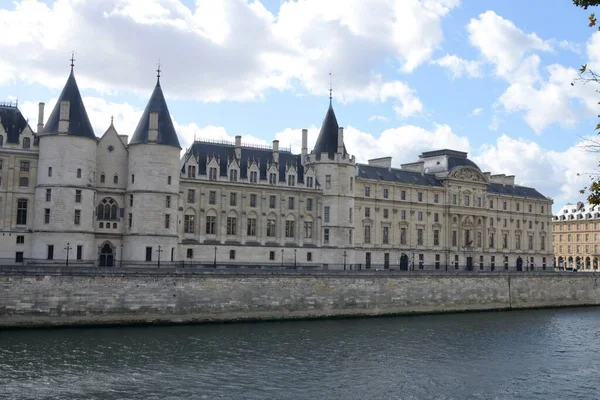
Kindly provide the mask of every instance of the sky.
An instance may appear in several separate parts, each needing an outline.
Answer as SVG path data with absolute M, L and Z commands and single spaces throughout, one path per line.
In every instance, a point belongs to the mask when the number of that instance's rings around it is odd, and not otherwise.
M 517 184 L 534 187 L 554 200 L 555 212 L 566 203 L 585 199 L 578 191 L 590 183 L 590 174 L 597 173 L 600 155 L 584 150 L 585 140 L 595 139 L 600 97 L 596 84 L 572 84 L 582 63 L 600 70 L 600 31 L 587 26 L 590 11 L 574 7 L 571 0 L 289 0 L 0 0 L 0 101 L 16 101 L 33 128 L 37 123 L 37 103 L 45 102 L 48 116 L 70 72 L 71 51 L 75 53 L 75 75 L 96 134 L 99 138 L 109 126 L 111 117 L 119 134 L 132 135 L 156 81 L 157 63 L 161 66 L 161 83 L 184 150 L 196 139 L 232 140 L 238 134 L 246 144 L 269 144 L 275 139 L 295 152 L 301 151 L 301 129 L 309 128 L 309 149 L 314 143 L 329 103 L 329 87 L 333 89 L 333 105 L 339 124 L 345 128 L 346 149 L 361 163 L 375 157 L 393 156 L 393 166 L 415 161 L 423 151 L 445 148 L 466 151 L 483 171 L 513 175 Z

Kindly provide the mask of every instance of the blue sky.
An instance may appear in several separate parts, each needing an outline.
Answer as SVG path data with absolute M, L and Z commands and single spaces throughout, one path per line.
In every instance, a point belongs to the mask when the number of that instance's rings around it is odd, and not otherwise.
M 163 71 L 161 81 L 184 148 L 196 137 L 230 139 L 240 133 L 246 143 L 269 142 L 275 138 L 299 152 L 300 129 L 310 128 L 309 140 L 314 140 L 328 105 L 329 70 L 332 74 L 334 106 L 339 123 L 346 128 L 346 147 L 363 162 L 369 158 L 390 155 L 395 165 L 413 161 L 423 151 L 444 147 L 468 151 L 483 170 L 516 175 L 517 183 L 535 187 L 555 200 L 555 208 L 583 198 L 577 191 L 588 183 L 587 173 L 597 171 L 597 156 L 581 150 L 582 137 L 594 135 L 599 96 L 591 85 L 569 85 L 583 62 L 594 66 L 600 59 L 600 36 L 586 24 L 589 12 L 573 6 L 571 1 L 513 0 L 464 1 L 454 0 L 308 0 L 304 1 L 188 0 L 16 0 L 0 0 L 0 24 L 4 33 L 0 39 L 0 100 L 18 100 L 24 113 L 35 125 L 37 102 L 43 101 L 51 108 L 69 72 L 70 50 L 76 53 L 75 73 L 97 135 L 101 137 L 113 114 L 117 131 L 130 135 L 155 83 L 156 62 L 160 59 Z

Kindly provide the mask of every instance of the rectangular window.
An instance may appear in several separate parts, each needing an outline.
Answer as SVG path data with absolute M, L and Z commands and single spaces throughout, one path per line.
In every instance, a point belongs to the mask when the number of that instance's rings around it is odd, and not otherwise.
M 389 269 L 390 259 L 390 254 L 388 253 L 384 253 L 384 269 Z
M 491 233 L 489 237 L 489 248 L 494 248 L 495 246 L 495 238 L 494 233 Z
M 184 218 L 184 233 L 194 233 L 195 231 L 195 215 L 185 215 Z
M 329 223 L 330 221 L 330 206 L 324 206 L 324 221 L 325 223 Z
M 54 245 L 47 245 L 47 260 L 53 260 L 54 249 Z
M 480 256 L 479 269 L 482 270 L 484 269 L 484 256 Z
M 529 235 L 531 236 L 528 236 L 528 248 L 529 250 L 533 250 L 534 245 L 533 244 L 533 236 Z
M 313 187 L 313 177 L 306 177 L 306 187 L 311 188 Z
M 543 236 L 541 236 L 540 243 L 540 249 L 541 251 L 545 251 L 546 250 L 545 241 L 545 237 Z
M 237 218 L 235 217 L 227 217 L 227 235 L 237 235 Z
M 250 182 L 253 183 L 257 183 L 258 181 L 258 172 L 256 171 L 251 171 L 250 174 Z
M 294 238 L 295 236 L 295 221 L 286 221 L 286 230 L 285 234 L 286 238 Z
M 401 218 L 402 220 L 406 220 L 406 210 L 401 210 Z
M 76 190 L 75 201 L 77 203 L 81 203 L 82 199 L 82 191 L 80 190 Z
M 295 175 L 291 174 L 289 174 L 288 177 L 288 186 L 295 186 L 295 177 L 296 179 Z
M 435 204 L 439 203 L 439 194 L 435 193 L 437 194 L 434 194 L 434 203 L 437 203 Z
M 230 206 L 236 206 L 237 202 L 237 193 L 230 193 Z
M 532 220 L 528 221 L 528 227 L 531 231 L 532 227 L 532 221 L 530 221 Z
M 348 233 L 348 244 L 352 245 L 350 244 L 352 244 L 353 233 L 351 229 Z
M 532 206 L 530 203 L 528 206 L 528 212 L 531 213 L 532 211 Z
M 516 221 L 516 228 L 519 229 L 520 229 L 520 221 L 518 218 Z
M 288 196 L 288 209 L 290 210 L 294 210 L 295 208 L 295 197 L 290 196 L 289 198 Z
M 544 207 L 542 204 L 541 209 L 541 214 L 544 214 Z
M 44 222 L 45 224 L 49 224 L 50 222 L 50 210 L 51 209 L 48 208 L 44 209 Z
M 256 198 L 257 198 L 256 194 L 250 194 L 250 207 L 256 207 Z
M 313 232 L 313 222 L 311 221 L 304 221 L 304 238 L 310 239 L 313 235 L 312 230 Z
M 457 245 L 457 231 L 452 231 L 452 246 L 456 247 Z
M 503 210 L 507 210 L 507 202 L 505 201 L 503 201 Z
M 306 211 L 312 211 L 313 205 L 313 199 L 311 198 L 307 198 L 306 201 Z
M 276 235 L 276 221 L 273 219 L 268 219 L 267 222 L 267 234 L 266 232 L 267 237 L 275 237 Z
M 386 199 L 389 197 L 389 190 L 386 188 L 384 188 L 383 191 L 383 198 Z
M 521 239 L 520 235 L 516 235 L 515 237 L 516 245 L 516 250 L 521 249 Z
M 152 261 L 152 247 L 146 247 L 146 253 L 145 258 L 146 262 L 148 262 Z
M 80 225 L 81 219 L 81 210 L 74 210 L 74 224 L 76 225 Z
M 46 189 L 45 192 L 45 198 L 46 202 L 50 202 L 51 200 L 51 189 Z
M 235 260 L 236 256 L 236 251 L 234 250 L 230 250 L 229 255 L 229 259 L 231 260 Z
M 457 205 L 458 204 L 457 199 L 457 195 L 455 194 L 453 195 L 452 196 L 452 203 L 453 205 Z
M 365 197 L 370 197 L 370 187 L 366 186 L 365 185 L 364 192 Z
M 388 226 L 384 226 L 383 229 L 383 236 L 382 241 L 383 239 L 383 244 L 389 244 L 389 228 Z
M 351 208 L 349 208 L 349 222 L 352 223 L 353 221 L 353 209 Z
M 20 170 L 23 171 L 29 171 L 30 167 L 30 162 L 28 161 L 21 161 L 20 164 Z
M 76 172 L 77 178 L 81 178 L 82 174 L 82 171 L 79 167 Z
M 417 198 L 418 202 L 422 202 L 423 200 L 423 192 L 418 192 L 417 194 Z
M 76 252 L 76 259 L 78 260 L 82 260 L 83 249 L 83 245 L 77 245 Z
M 271 195 L 270 197 L 269 195 L 269 208 L 271 209 L 275 209 L 276 207 L 276 197 L 275 195 Z
M 383 209 L 383 217 L 384 219 L 388 219 L 389 215 L 389 210 L 387 209 Z
M 418 268 L 420 269 L 424 269 L 424 254 L 419 254 L 418 257 Z
M 277 183 L 277 174 L 275 173 L 269 173 L 269 184 L 272 185 L 276 185 Z
M 170 214 L 165 214 L 164 223 L 165 230 L 170 228 Z
M 25 237 L 22 235 L 20 235 L 16 237 L 16 244 L 24 244 L 25 242 Z
M 216 204 L 216 191 L 212 190 L 210 191 L 209 192 L 209 204 L 214 205 Z
M 171 208 L 171 196 L 166 196 L 166 208 Z
M 48 177 L 52 177 L 52 167 L 48 167 Z
M 439 223 L 439 213 L 434 213 L 434 223 Z
M 423 213 L 424 212 L 420 211 L 417 214 L 417 220 L 419 221 L 423 221 Z
M 324 229 L 323 242 L 325 244 L 329 244 L 329 229 L 327 228 Z
M 481 248 L 482 246 L 482 234 L 481 232 L 477 232 L 476 237 L 476 247 Z
M 508 247 L 508 234 L 503 234 L 503 243 L 502 247 L 503 249 L 507 249 Z
M 195 190 L 191 189 L 188 189 L 187 194 L 187 202 L 190 203 L 194 203 L 195 201 Z
M 434 230 L 433 233 L 433 245 L 435 246 L 439 246 L 439 230 Z
M 481 197 L 477 197 L 477 207 L 482 207 L 482 199 Z
M 406 245 L 407 243 L 407 229 L 405 228 L 400 228 L 400 244 L 402 245 Z
M 307 252 L 307 262 L 312 262 L 312 252 Z
M 406 192 L 405 190 L 401 190 L 400 195 L 401 200 L 406 200 Z
M 134 198 L 133 195 L 130 195 L 129 198 L 129 204 L 131 208 L 133 205 Z
M 274 259 L 275 261 L 275 253 L 274 251 L 270 251 L 269 254 L 269 260 L 273 261 Z
M 417 245 L 423 245 L 423 229 L 417 229 Z
M 469 195 L 465 195 L 464 198 L 464 205 L 466 206 L 470 206 L 470 197 Z
M 371 243 L 371 227 L 367 225 L 368 226 L 364 226 L 364 243 Z
M 435 254 L 435 269 L 440 269 L 440 254 Z
M 493 200 L 490 200 L 489 203 L 489 208 L 492 209 L 494 208 L 494 204 Z
M 365 217 L 368 218 L 370 217 L 370 207 L 365 207 Z
M 209 170 L 209 180 L 214 181 L 218 180 L 217 179 L 217 168 L 213 167 L 212 166 Z
M 326 189 L 331 189 L 331 175 L 326 175 L 325 184 L 326 182 Z
M 207 216 L 206 219 L 206 226 L 205 233 L 211 235 L 215 235 L 216 233 L 216 216 Z

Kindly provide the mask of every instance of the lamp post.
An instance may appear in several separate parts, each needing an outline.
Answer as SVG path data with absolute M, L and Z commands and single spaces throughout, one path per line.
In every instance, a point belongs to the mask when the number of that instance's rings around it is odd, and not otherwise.
M 343 261 L 344 259 L 343 269 L 346 270 L 346 260 L 347 254 L 345 250 L 343 253 Z
M 214 257 L 213 268 L 216 269 L 216 260 L 217 252 L 217 248 L 215 245 L 214 250 Z
M 67 244 L 65 248 L 64 248 L 66 251 L 66 267 L 68 267 L 69 263 L 69 254 L 71 247 L 69 242 L 67 242 Z
M 294 268 L 296 268 L 297 264 L 297 259 L 296 257 L 297 249 L 294 249 Z
M 123 245 L 121 242 L 120 249 L 120 267 L 122 268 L 123 264 L 122 266 L 123 260 Z
M 281 249 L 281 265 L 283 268 L 284 260 L 284 249 Z
M 158 256 L 158 260 L 157 267 L 160 268 L 160 264 L 161 254 L 163 250 L 162 250 L 160 245 L 159 245 L 157 250 Z

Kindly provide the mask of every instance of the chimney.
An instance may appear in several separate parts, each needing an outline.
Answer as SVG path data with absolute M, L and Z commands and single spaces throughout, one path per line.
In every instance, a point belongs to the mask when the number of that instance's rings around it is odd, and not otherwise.
M 58 133 L 67 134 L 69 130 L 69 125 L 70 117 L 69 119 L 70 107 L 70 101 L 61 101 L 60 105 L 59 120 Z
M 306 129 L 302 129 L 302 140 L 301 159 L 301 163 L 304 167 L 308 151 L 307 150 L 307 140 L 308 130 Z
M 38 115 L 37 134 L 39 135 L 42 133 L 44 124 L 44 111 L 45 103 L 41 101 L 38 105 L 39 109 L 38 110 Z
M 158 112 L 151 112 L 149 118 L 148 143 L 149 142 L 154 142 L 154 144 L 157 140 L 158 130 L 158 119 L 159 117 Z
M 339 127 L 338 134 L 338 138 L 337 153 L 343 154 L 344 145 L 343 128 L 344 127 Z
M 273 152 L 273 160 L 275 163 L 279 163 L 279 141 L 277 140 L 273 140 L 273 144 L 272 148 Z
M 237 160 L 240 160 L 241 158 L 241 137 L 242 136 L 239 135 L 235 136 L 235 156 Z

